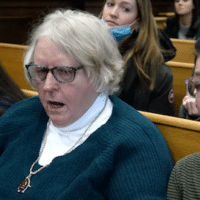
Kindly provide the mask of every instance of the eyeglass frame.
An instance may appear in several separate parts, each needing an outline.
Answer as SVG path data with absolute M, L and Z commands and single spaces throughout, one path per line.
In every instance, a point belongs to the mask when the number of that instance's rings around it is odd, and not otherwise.
M 193 98 L 197 97 L 196 96 L 195 94 L 200 90 L 196 88 L 196 86 L 195 81 L 194 81 L 196 77 L 189 77 L 191 78 L 187 78 L 183 81 L 185 81 L 186 89 L 189 95 Z M 193 85 L 196 91 L 196 93 L 192 93 L 191 90 L 191 86 Z
M 25 66 L 29 75 L 32 80 L 37 81 L 42 81 L 46 80 L 47 75 L 50 71 L 56 80 L 57 81 L 60 83 L 69 83 L 74 81 L 76 75 L 76 71 L 83 68 L 83 66 L 76 67 L 62 66 L 58 66 L 50 69 L 46 66 L 34 64 L 35 63 L 31 63 L 26 65 Z M 59 68 L 60 68 L 61 68 L 73 70 L 72 74 L 73 73 L 74 74 L 73 79 L 74 80 L 68 81 L 70 82 L 64 81 L 60 81 L 56 76 L 54 73 L 54 70 Z M 45 80 L 39 80 L 32 78 L 32 77 L 29 71 L 29 67 L 32 67 L 30 66 L 35 66 L 42 67 L 47 70 L 46 75 L 44 79 Z M 68 73 L 70 73 L 69 71 Z

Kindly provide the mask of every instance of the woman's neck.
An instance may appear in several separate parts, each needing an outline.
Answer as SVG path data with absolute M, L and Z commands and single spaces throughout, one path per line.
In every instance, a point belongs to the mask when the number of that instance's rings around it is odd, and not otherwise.
M 192 13 L 189 13 L 185 15 L 180 15 L 179 17 L 179 21 L 182 26 L 191 26 L 192 24 Z

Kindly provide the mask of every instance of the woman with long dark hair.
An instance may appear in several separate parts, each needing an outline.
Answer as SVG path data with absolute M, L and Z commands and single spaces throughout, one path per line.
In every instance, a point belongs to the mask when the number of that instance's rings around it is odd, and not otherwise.
M 175 12 L 175 16 L 173 17 L 169 17 L 166 22 L 167 26 L 166 27 L 163 31 L 171 38 L 186 39 L 192 39 L 196 40 L 200 35 L 200 27 L 199 8 L 199 0 L 175 0 L 174 3 Z

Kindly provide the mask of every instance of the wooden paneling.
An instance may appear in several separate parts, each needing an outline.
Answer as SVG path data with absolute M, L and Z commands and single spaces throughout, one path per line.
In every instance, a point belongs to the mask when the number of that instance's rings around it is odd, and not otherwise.
M 1 0 L 0 3 L 0 43 L 26 44 L 27 38 L 28 38 L 28 34 L 34 24 L 43 16 L 53 10 L 57 8 L 75 8 L 84 9 L 84 7 L 85 1 L 78 2 L 77 0 L 71 1 L 61 1 L 57 0 L 51 1 L 52 0 L 46 1 L 8 1 L 10 0 L 5 1 Z

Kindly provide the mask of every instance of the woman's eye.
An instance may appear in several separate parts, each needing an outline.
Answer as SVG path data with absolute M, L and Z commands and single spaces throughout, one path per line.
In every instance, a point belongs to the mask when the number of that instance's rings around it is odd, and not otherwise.
M 47 72 L 49 70 L 47 68 L 43 67 L 38 67 L 37 69 L 36 67 L 36 72 L 41 73 Z
M 107 3 L 107 6 L 110 7 L 114 6 L 114 4 L 112 3 Z
M 123 10 L 125 12 L 129 12 L 131 10 L 128 8 L 124 7 Z

